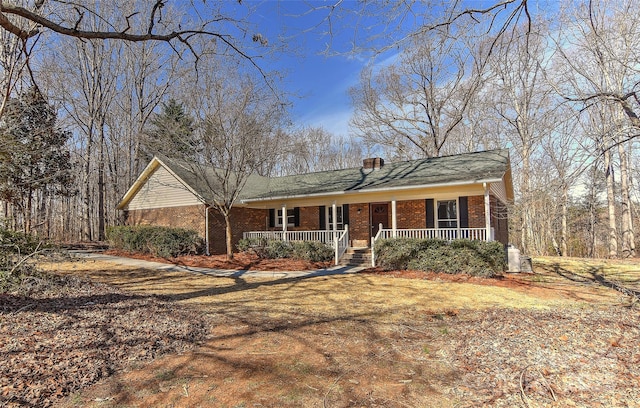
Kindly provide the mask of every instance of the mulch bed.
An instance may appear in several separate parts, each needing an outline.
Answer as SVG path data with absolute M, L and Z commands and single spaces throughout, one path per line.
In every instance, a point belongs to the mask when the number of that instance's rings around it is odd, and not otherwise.
M 53 405 L 55 401 L 139 361 L 146 361 L 167 353 L 180 353 L 197 345 L 209 333 L 206 318 L 192 309 L 175 307 L 152 296 L 141 296 L 127 293 L 110 286 L 72 277 L 49 277 L 37 274 L 26 282 L 21 293 L 0 293 L 0 406 L 12 407 L 19 406 L 47 407 Z

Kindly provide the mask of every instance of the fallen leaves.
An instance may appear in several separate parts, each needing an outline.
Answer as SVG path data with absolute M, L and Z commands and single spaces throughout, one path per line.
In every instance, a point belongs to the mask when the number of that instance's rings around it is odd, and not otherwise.
M 207 329 L 202 317 L 192 309 L 176 309 L 154 297 L 127 294 L 109 286 L 83 281 L 73 281 L 72 287 L 55 284 L 55 277 L 52 284 L 47 285 L 45 293 L 36 291 L 28 295 L 0 294 L 0 391 L 0 406 L 51 406 L 55 401 L 116 371 L 132 360 L 146 361 L 162 354 L 181 351 L 191 346 L 206 335 Z

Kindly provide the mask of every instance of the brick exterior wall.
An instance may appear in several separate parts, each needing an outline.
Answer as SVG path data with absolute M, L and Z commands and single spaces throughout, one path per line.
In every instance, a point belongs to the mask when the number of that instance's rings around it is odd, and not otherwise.
M 153 225 L 184 228 L 194 230 L 203 238 L 205 237 L 205 207 L 202 205 L 195 205 L 191 206 L 184 206 L 160 208 L 155 209 L 133 210 L 126 212 L 126 217 L 125 221 L 127 225 Z
M 295 227 L 288 227 L 288 229 L 293 231 L 298 230 L 302 231 L 317 230 L 321 229 L 319 225 L 319 206 L 313 206 L 311 207 L 299 207 L 299 226 Z
M 468 196 L 468 212 L 469 228 L 484 228 L 485 226 L 484 198 L 485 196 Z
M 491 195 L 490 200 L 491 225 L 494 229 L 494 236 L 495 240 L 508 245 L 508 226 L 507 209 L 495 196 Z M 468 196 L 469 228 L 485 228 L 484 196 Z
M 244 232 L 251 231 L 264 231 L 268 225 L 268 210 L 232 207 L 231 212 L 232 242 L 233 252 L 237 252 L 237 244 L 242 237 Z M 214 209 L 210 209 L 209 228 L 210 254 L 222 254 L 226 253 L 226 229 L 224 219 L 220 213 Z
M 205 208 L 202 204 L 195 206 L 184 206 L 128 211 L 126 221 L 127 225 L 154 225 L 172 227 L 177 227 L 195 230 L 204 240 L 206 236 L 205 231 L 206 225 Z M 237 243 L 242 237 L 243 232 L 248 231 L 265 230 L 268 218 L 268 210 L 239 208 L 233 207 L 231 211 L 233 249 L 235 253 Z M 215 209 L 210 209 L 209 230 L 210 254 L 226 254 L 226 239 L 224 218 Z
M 370 245 L 369 212 L 370 208 L 368 203 L 362 203 L 360 204 L 351 204 L 349 207 L 349 236 L 352 243 L 355 241 L 355 246 Z M 360 209 L 360 213 L 358 215 L 358 209 Z
M 399 201 L 396 203 L 397 217 L 397 228 L 400 229 L 426 228 L 426 205 L 425 200 L 412 200 L 410 201 Z M 389 211 L 391 211 L 391 207 L 390 205 Z

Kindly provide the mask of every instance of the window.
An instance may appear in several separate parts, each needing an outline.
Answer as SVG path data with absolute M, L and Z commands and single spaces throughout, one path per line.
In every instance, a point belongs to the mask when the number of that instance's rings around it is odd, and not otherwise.
M 344 228 L 343 215 L 343 207 L 341 206 L 336 206 L 337 214 L 337 230 L 343 230 Z M 332 207 L 328 206 L 327 208 L 326 206 L 327 215 L 326 220 L 327 218 L 327 230 L 333 230 L 333 212 Z
M 445 201 L 438 201 L 437 213 L 438 221 L 438 228 L 457 228 L 457 200 L 447 200 Z
M 287 210 L 286 208 L 287 218 L 287 226 L 294 226 L 295 224 L 295 212 L 294 208 L 288 208 Z M 282 226 L 282 209 L 278 209 L 276 215 L 277 213 L 275 225 L 278 226 Z

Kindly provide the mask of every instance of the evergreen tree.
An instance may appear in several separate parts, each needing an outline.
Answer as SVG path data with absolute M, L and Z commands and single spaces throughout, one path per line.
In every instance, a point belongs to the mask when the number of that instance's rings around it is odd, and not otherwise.
M 26 232 L 31 232 L 35 194 L 40 198 L 61 195 L 68 195 L 72 193 L 69 189 L 71 182 L 71 158 L 66 144 L 70 136 L 70 132 L 60 130 L 56 125 L 57 115 L 53 106 L 49 105 L 37 88 L 31 88 L 26 92 L 8 101 L 4 114 L 0 121 L 0 199 L 10 203 L 17 211 L 14 222 Z
M 172 98 L 166 103 L 162 103 L 162 112 L 158 114 L 154 114 L 150 120 L 150 124 L 144 135 L 142 143 L 143 149 L 149 158 L 158 153 L 171 157 L 188 158 L 193 158 L 199 149 L 199 142 L 194 135 L 194 121 L 192 117 L 186 113 L 183 104 Z

